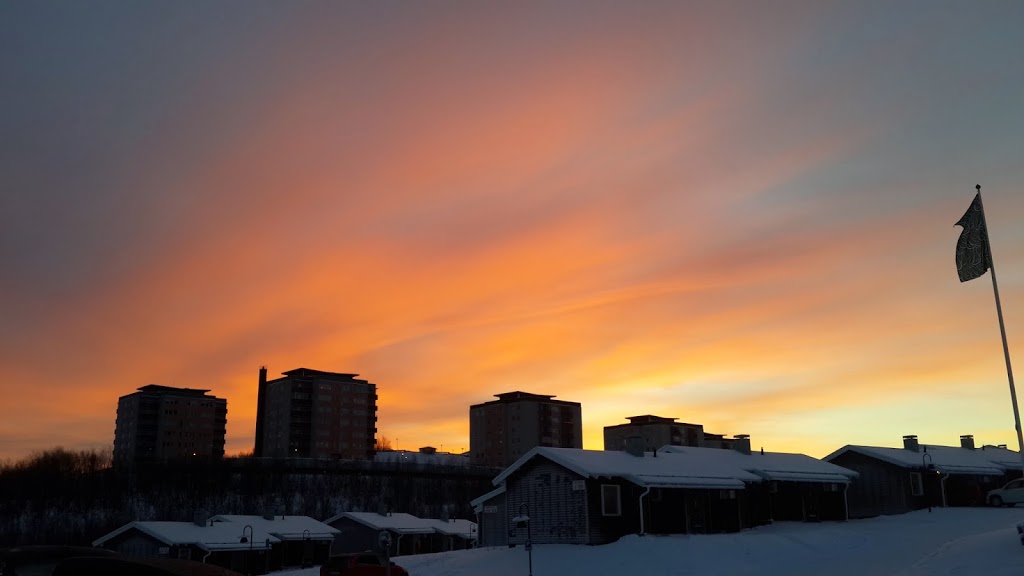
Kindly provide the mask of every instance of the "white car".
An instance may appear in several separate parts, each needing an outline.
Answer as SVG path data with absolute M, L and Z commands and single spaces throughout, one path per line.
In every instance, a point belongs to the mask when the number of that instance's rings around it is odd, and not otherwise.
M 988 492 L 986 500 L 990 506 L 1012 506 L 1018 503 L 1024 503 L 1024 478 L 1011 481 L 1001 488 L 992 490 Z

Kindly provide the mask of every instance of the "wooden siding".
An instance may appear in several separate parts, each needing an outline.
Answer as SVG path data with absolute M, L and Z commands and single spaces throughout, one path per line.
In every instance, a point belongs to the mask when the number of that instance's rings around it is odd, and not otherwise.
M 332 555 L 378 549 L 378 530 L 372 528 L 348 518 L 343 517 L 331 522 L 331 526 L 342 531 L 335 538 L 330 549 Z
M 587 516 L 588 483 L 583 484 L 584 490 L 574 489 L 574 481 L 584 480 L 581 476 L 544 458 L 537 457 L 506 480 L 506 513 L 510 530 L 507 540 L 509 544 L 524 544 L 527 538 L 527 528 L 512 528 L 511 519 L 519 515 L 521 505 L 525 503 L 528 507 L 528 514 L 530 518 L 529 533 L 533 543 L 571 543 L 582 544 L 591 543 L 588 537 Z
M 927 501 L 922 497 L 912 495 L 911 484 L 911 470 L 852 451 L 849 451 L 832 459 L 832 463 L 858 472 L 860 476 L 852 482 L 848 490 L 847 497 L 851 518 L 861 518 L 892 514 L 899 514 L 927 507 Z
M 128 557 L 153 557 L 168 556 L 170 553 L 170 546 L 151 537 L 133 528 L 109 541 L 103 547 L 117 552 Z M 162 547 L 168 550 L 162 554 L 160 550 Z
M 615 541 L 623 535 L 639 533 L 640 525 L 639 496 L 643 493 L 642 489 L 631 483 L 618 478 L 592 479 L 586 481 L 587 489 L 589 544 L 601 544 Z M 619 485 L 620 501 L 620 516 L 605 516 L 602 507 L 602 485 Z
M 500 493 L 483 504 L 483 510 L 478 516 L 479 546 L 504 546 L 508 544 L 509 525 L 507 512 L 505 493 Z M 494 510 L 488 513 L 489 508 Z

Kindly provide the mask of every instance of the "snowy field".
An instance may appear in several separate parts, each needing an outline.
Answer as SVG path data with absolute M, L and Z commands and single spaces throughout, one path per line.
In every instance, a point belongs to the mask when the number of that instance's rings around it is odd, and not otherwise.
M 606 576 L 762 575 L 899 576 L 1024 576 L 1024 550 L 1014 526 L 1024 520 L 1024 509 L 938 508 L 931 513 L 926 511 L 843 523 L 781 523 L 733 534 L 688 536 L 628 536 L 613 544 L 598 546 L 540 545 L 533 549 L 533 573 L 537 576 L 559 575 Z M 412 576 L 518 576 L 527 574 L 527 552 L 522 548 L 495 547 L 395 558 L 396 563 L 406 568 Z M 318 568 L 276 573 L 281 576 L 318 576 Z

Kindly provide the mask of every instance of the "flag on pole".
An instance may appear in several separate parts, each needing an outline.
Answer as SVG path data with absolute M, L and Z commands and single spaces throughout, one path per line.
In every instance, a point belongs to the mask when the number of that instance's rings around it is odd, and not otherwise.
M 955 225 L 963 227 L 956 246 L 956 263 L 959 277 L 961 282 L 972 280 L 982 275 L 990 269 L 991 255 L 988 239 L 987 229 L 979 192 L 968 209 Z

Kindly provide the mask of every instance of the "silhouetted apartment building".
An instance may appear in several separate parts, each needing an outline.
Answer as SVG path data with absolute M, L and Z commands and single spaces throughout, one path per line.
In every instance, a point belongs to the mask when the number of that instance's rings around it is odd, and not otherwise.
M 169 387 L 152 384 L 138 388 L 137 392 L 119 398 L 116 417 L 113 455 L 115 464 L 121 465 L 147 461 L 205 457 L 221 458 L 224 454 L 226 426 L 227 400 L 206 394 L 208 390 Z
M 506 467 L 535 446 L 582 448 L 582 423 L 580 403 L 557 400 L 551 395 L 539 395 L 517 391 L 495 395 L 498 400 L 470 406 L 470 457 L 474 464 L 487 466 Z
M 704 436 L 703 426 L 699 424 L 678 423 L 676 418 L 670 418 L 651 415 L 626 417 L 630 423 L 604 427 L 604 450 L 625 450 L 626 438 L 637 436 L 642 437 L 645 450 L 650 451 L 665 445 L 690 446 L 697 447 L 703 446 Z
M 376 385 L 357 378 L 358 374 L 335 373 L 303 368 L 283 372 L 283 377 L 268 381 L 266 367 L 260 367 L 259 376 L 254 455 L 258 457 L 300 458 L 367 459 L 373 457 L 376 431 Z
M 639 437 L 643 439 L 643 447 L 647 452 L 667 445 L 718 448 L 731 448 L 734 440 L 726 438 L 722 435 L 704 432 L 703 425 L 677 422 L 677 418 L 670 418 L 651 415 L 626 417 L 630 423 L 604 427 L 604 450 L 625 450 L 626 438 Z

